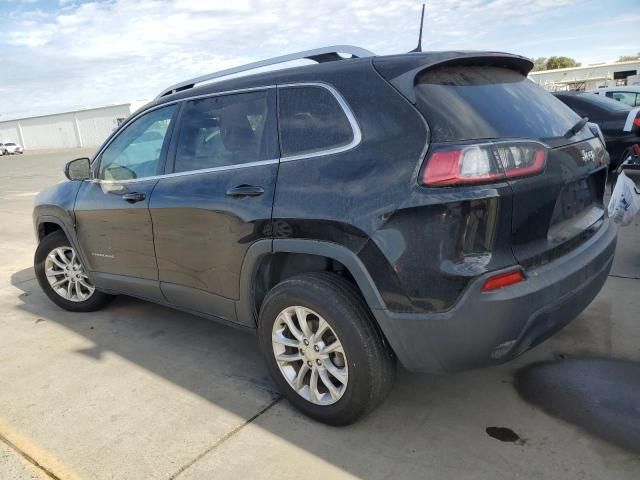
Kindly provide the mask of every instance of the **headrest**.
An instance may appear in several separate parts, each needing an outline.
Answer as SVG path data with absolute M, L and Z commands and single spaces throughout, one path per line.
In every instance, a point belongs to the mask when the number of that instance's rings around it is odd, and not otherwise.
M 244 150 L 256 147 L 256 143 L 255 135 L 246 115 L 246 109 L 244 105 L 240 104 L 234 104 L 223 108 L 220 112 L 220 125 L 221 137 L 225 148 L 229 151 Z

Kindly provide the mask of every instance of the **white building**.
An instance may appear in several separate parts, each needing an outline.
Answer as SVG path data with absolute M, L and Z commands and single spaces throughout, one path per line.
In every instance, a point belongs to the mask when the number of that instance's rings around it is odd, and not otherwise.
M 2 121 L 0 117 L 0 142 L 14 142 L 24 146 L 25 150 L 83 148 L 99 146 L 115 128 L 131 114 L 146 102 L 138 101 L 134 102 L 40 116 Z
M 637 81 L 637 77 L 629 79 L 627 78 L 640 74 L 640 60 L 634 60 L 634 61 L 607 63 L 560 69 L 531 72 L 528 77 L 549 91 L 576 90 L 584 91 L 603 86 L 615 86 L 631 84 L 632 82 Z

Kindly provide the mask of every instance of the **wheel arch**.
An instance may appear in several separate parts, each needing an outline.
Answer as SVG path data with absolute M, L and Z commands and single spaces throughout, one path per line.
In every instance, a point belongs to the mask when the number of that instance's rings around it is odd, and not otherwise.
M 272 282 L 274 284 L 297 273 L 325 270 L 330 268 L 322 268 L 322 263 L 338 270 L 343 269 L 345 274 L 358 288 L 369 308 L 373 310 L 386 308 L 384 302 L 365 266 L 355 253 L 341 245 L 324 241 L 296 239 L 277 239 L 273 240 L 262 240 L 253 244 L 246 253 L 241 270 L 240 285 L 240 298 L 236 307 L 238 319 L 241 323 L 255 327 L 257 323 L 258 314 L 262 300 L 266 292 L 259 292 L 260 275 L 282 256 L 287 256 L 288 266 L 295 263 L 300 270 L 293 269 L 287 272 L 285 267 L 283 276 Z
M 55 219 L 54 220 L 48 219 L 49 220 L 39 221 L 36 227 L 36 233 L 38 242 L 42 241 L 43 238 L 52 233 L 56 231 L 62 231 L 68 238 L 68 235 L 65 230 L 64 226 L 62 222 Z
M 91 273 L 88 268 L 89 264 L 85 255 L 81 248 L 80 249 L 73 228 L 66 224 L 61 218 L 51 215 L 39 215 L 35 221 L 35 231 L 38 243 L 47 235 L 56 231 L 62 231 L 80 257 L 81 260 L 87 271 L 87 273 L 91 278 Z
M 73 240 L 70 235 L 69 229 L 64 220 L 56 216 L 50 215 L 46 215 L 39 215 L 35 222 L 35 229 L 38 242 L 39 242 L 47 235 L 59 230 L 63 232 L 71 242 Z

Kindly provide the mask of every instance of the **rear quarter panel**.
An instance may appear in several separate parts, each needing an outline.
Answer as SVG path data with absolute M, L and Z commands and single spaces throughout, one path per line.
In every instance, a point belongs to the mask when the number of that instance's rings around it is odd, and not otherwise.
M 279 169 L 273 213 L 274 237 L 322 240 L 337 243 L 358 254 L 367 246 L 366 266 L 386 302 L 408 303 L 388 258 L 377 246 L 374 238 L 377 231 L 384 225 L 406 198 L 415 174 L 417 163 L 425 147 L 427 132 L 425 125 L 415 110 L 374 71 L 370 63 L 364 65 L 360 62 L 346 62 L 344 66 L 327 68 L 327 75 L 320 73 L 312 81 L 329 83 L 340 92 L 355 115 L 362 134 L 362 141 L 355 147 L 345 152 L 290 161 L 282 160 Z M 307 76 L 298 81 L 311 81 Z M 287 83 L 296 83 L 295 77 Z

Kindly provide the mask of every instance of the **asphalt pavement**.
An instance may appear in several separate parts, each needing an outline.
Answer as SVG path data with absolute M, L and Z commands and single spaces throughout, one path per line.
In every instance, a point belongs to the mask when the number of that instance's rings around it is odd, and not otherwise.
M 63 179 L 62 166 L 85 151 L 0 156 L 0 455 L 0 479 L 214 479 L 237 478 L 300 479 L 354 478 L 375 479 L 639 479 L 640 470 L 640 217 L 620 232 L 615 264 L 604 288 L 588 309 L 558 335 L 512 362 L 498 367 L 444 376 L 411 374 L 401 369 L 391 395 L 382 406 L 354 426 L 335 428 L 321 425 L 297 413 L 278 393 L 260 359 L 255 337 L 191 315 L 123 296 L 98 313 L 69 313 L 53 305 L 40 290 L 34 278 L 32 263 L 35 242 L 30 211 L 37 191 Z

